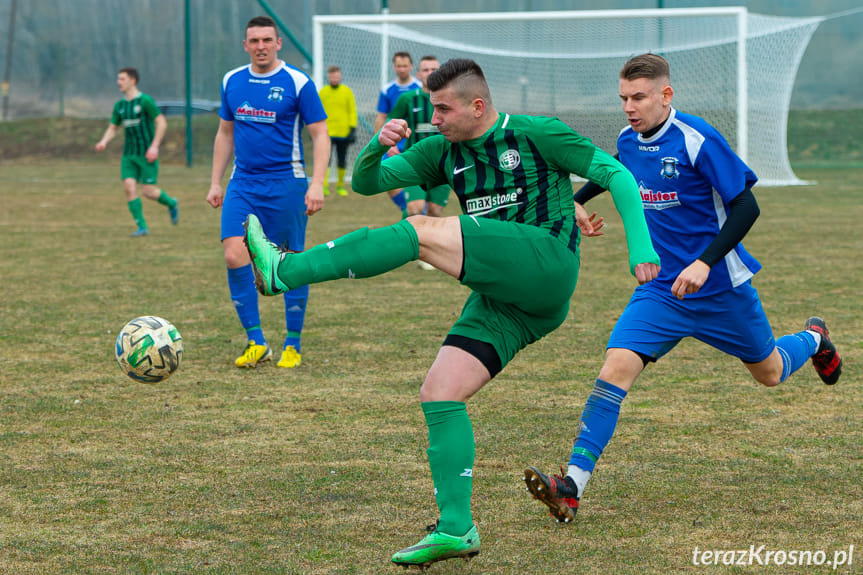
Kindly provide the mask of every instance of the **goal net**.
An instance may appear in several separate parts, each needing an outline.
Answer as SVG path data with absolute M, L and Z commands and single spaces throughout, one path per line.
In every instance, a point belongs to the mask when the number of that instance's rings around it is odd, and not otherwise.
M 360 121 L 351 161 L 371 136 L 380 88 L 394 79 L 390 59 L 394 51 L 409 51 L 416 64 L 423 55 L 434 55 L 442 62 L 452 58 L 473 58 L 485 72 L 496 108 L 502 112 L 557 116 L 605 150 L 614 153 L 618 133 L 626 124 L 618 96 L 618 73 L 627 58 L 647 51 L 663 55 L 671 64 L 675 108 L 702 117 L 715 126 L 757 174 L 762 185 L 789 185 L 803 183 L 793 173 L 787 155 L 786 129 L 791 94 L 801 57 L 821 18 L 787 18 L 753 14 L 740 7 L 722 8 L 444 14 L 321 16 L 314 17 L 314 78 L 319 87 L 325 83 L 325 69 L 332 64 L 342 67 L 343 81 L 355 94 Z

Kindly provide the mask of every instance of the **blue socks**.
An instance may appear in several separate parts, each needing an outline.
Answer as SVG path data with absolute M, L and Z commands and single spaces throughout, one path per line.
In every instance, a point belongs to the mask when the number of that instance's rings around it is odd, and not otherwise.
M 308 300 L 309 288 L 308 284 L 284 293 L 285 314 L 287 330 L 287 336 L 284 342 L 283 349 L 291 345 L 299 352 L 301 351 L 300 340 L 300 336 L 303 328 L 306 305 Z
M 406 212 L 407 208 L 406 196 L 404 190 L 400 190 L 399 193 L 391 197 L 391 199 L 396 206 L 403 212 Z
M 249 341 L 253 341 L 259 345 L 266 345 L 266 341 L 262 332 L 258 304 L 258 296 L 254 281 L 254 276 L 251 264 L 238 268 L 227 268 L 228 282 L 231 298 L 242 325 L 246 332 Z
M 776 347 L 779 352 L 783 362 L 783 370 L 780 382 L 784 381 L 793 373 L 805 364 L 816 352 L 820 342 L 816 342 L 812 334 L 806 331 L 786 335 L 780 338 L 776 342 Z
M 619 416 L 621 404 L 627 392 L 603 380 L 597 379 L 593 390 L 587 401 L 580 420 L 580 431 L 575 441 L 569 465 L 574 465 L 587 472 L 592 472 L 598 459 L 614 433 Z

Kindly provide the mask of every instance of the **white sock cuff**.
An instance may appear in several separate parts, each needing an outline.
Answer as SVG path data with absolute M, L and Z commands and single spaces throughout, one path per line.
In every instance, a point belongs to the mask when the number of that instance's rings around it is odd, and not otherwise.
M 586 471 L 575 465 L 568 465 L 567 475 L 574 480 L 578 490 L 578 496 L 581 497 L 591 476 L 591 472 Z

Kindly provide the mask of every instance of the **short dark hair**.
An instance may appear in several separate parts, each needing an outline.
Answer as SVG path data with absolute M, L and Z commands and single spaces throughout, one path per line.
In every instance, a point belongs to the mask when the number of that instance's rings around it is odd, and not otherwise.
M 124 73 L 130 78 L 134 80 L 137 85 L 139 79 L 139 75 L 137 69 L 132 67 L 124 67 L 119 70 L 118 73 Z
M 271 27 L 275 29 L 277 39 L 279 36 L 279 32 L 275 22 L 271 17 L 267 16 L 256 16 L 249 20 L 245 28 L 246 32 L 249 28 L 260 27 Z
M 478 97 L 483 99 L 491 105 L 491 97 L 487 82 L 480 66 L 473 59 L 451 59 L 442 64 L 440 68 L 429 76 L 426 82 L 430 91 L 437 91 L 453 85 L 456 92 L 465 100 L 472 100 Z
M 438 61 L 437 57 L 433 55 L 425 55 L 420 58 L 420 62 L 425 61 Z
M 624 65 L 620 72 L 620 78 L 626 80 L 632 80 L 640 78 L 654 79 L 663 78 L 670 80 L 670 67 L 667 61 L 662 57 L 658 55 L 650 53 L 646 53 L 634 57 L 628 60 Z
M 341 72 L 341 68 L 336 65 L 332 65 L 328 67 L 327 72 L 328 73 Z
M 398 51 L 393 54 L 392 60 L 393 64 L 397 58 L 407 58 L 412 65 L 413 61 L 411 56 L 409 52 L 405 51 Z

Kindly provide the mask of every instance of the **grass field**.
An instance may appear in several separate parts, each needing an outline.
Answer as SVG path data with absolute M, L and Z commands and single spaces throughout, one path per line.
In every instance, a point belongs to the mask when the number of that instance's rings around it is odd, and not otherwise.
M 229 299 L 218 235 L 218 213 L 204 203 L 210 172 L 205 162 L 189 169 L 176 162 L 162 166 L 161 184 L 181 200 L 181 224 L 172 228 L 162 206 L 144 204 L 153 236 L 130 240 L 132 227 L 112 157 L 71 161 L 32 156 L 0 162 L 0 275 L 3 284 L 0 350 L 0 573 L 356 574 L 403 572 L 388 562 L 392 552 L 416 541 L 437 517 L 425 452 L 427 437 L 417 395 L 423 376 L 468 292 L 449 277 L 408 265 L 378 278 L 313 285 L 303 342 L 303 366 L 239 371 L 231 363 L 246 344 Z M 776 389 L 756 386 L 738 361 L 690 340 L 641 376 L 622 408 L 621 422 L 591 481 L 575 525 L 559 526 L 525 492 L 520 473 L 527 464 L 551 471 L 567 460 L 581 409 L 601 365 L 605 342 L 632 289 L 621 229 L 608 197 L 590 203 L 611 221 L 605 237 L 584 240 L 580 281 L 564 326 L 523 352 L 468 405 L 477 438 L 473 514 L 483 539 L 482 553 L 470 563 L 451 561 L 432 566 L 431 573 L 859 573 L 863 564 L 863 430 L 861 268 L 862 168 L 808 165 L 797 173 L 818 186 L 757 190 L 762 214 L 745 245 L 766 267 L 754 280 L 777 335 L 799 330 L 809 315 L 825 316 L 846 364 L 837 386 L 825 387 L 808 365 Z M 185 339 L 185 360 L 179 373 L 156 387 L 135 383 L 121 373 L 113 358 L 113 339 L 127 320 L 148 313 L 174 321 Z M 333 197 L 309 225 L 309 246 L 363 226 L 390 225 L 398 216 L 387 198 Z M 751 545 L 774 551 L 824 551 L 827 562 L 854 545 L 852 565 L 820 567 L 693 565 L 694 550 L 748 550 Z M 281 298 L 261 299 L 264 329 L 275 343 L 284 335 Z M 100 135 L 102 124 L 81 131 Z

